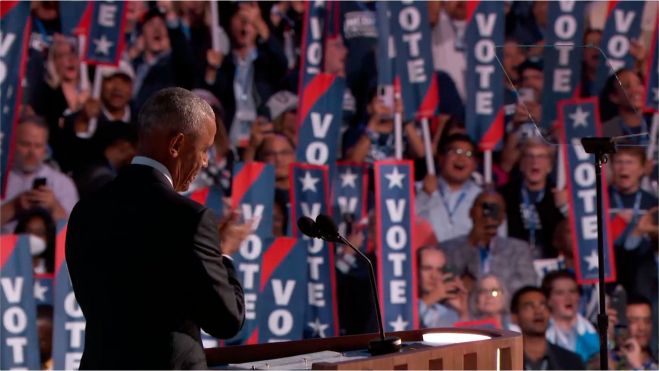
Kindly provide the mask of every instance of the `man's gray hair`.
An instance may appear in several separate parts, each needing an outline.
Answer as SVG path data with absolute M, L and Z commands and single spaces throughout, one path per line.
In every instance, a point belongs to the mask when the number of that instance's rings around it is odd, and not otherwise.
M 204 121 L 208 119 L 214 120 L 214 114 L 209 104 L 205 101 L 186 89 L 177 87 L 161 89 L 150 97 L 141 108 L 138 115 L 139 135 L 141 140 L 145 139 L 155 132 L 162 131 L 173 134 L 178 132 L 196 135 L 202 130 Z

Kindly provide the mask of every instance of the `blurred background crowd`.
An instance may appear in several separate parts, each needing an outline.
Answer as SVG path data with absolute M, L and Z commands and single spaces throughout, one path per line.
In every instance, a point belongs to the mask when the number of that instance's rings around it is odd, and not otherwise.
M 242 161 L 260 161 L 275 165 L 275 237 L 288 234 L 289 165 L 296 160 L 298 86 L 304 2 L 219 2 L 220 48 L 212 49 L 209 2 L 128 1 L 124 53 L 118 67 L 101 67 L 102 84 L 99 99 L 89 92 L 95 68 L 82 68 L 78 38 L 62 34 L 58 2 L 34 1 L 28 60 L 12 165 L 1 212 L 2 233 L 31 233 L 44 239 L 44 248 L 35 252 L 34 267 L 36 273 L 53 272 L 56 222 L 65 221 L 76 202 L 113 179 L 136 153 L 138 111 L 148 97 L 161 88 L 177 86 L 192 90 L 214 107 L 218 129 L 214 146 L 209 152 L 209 165 L 196 179 L 191 190 L 214 186 L 230 197 L 233 164 Z M 465 33 L 466 3 L 445 1 L 428 3 L 434 65 L 440 89 L 440 114 L 431 120 L 432 148 L 438 175 L 428 175 L 420 132 L 414 122 L 404 125 L 405 157 L 415 161 L 415 214 L 433 237 L 418 250 L 419 312 L 423 327 L 438 327 L 487 318 L 497 327 L 517 330 L 523 333 L 526 369 L 596 368 L 599 342 L 595 327 L 598 303 L 596 285 L 578 285 L 574 272 L 574 241 L 568 220 L 569 210 L 567 190 L 556 188 L 556 149 L 535 128 L 542 115 L 543 70 L 542 47 L 547 18 L 547 1 L 502 1 L 506 16 L 503 66 L 506 76 L 504 148 L 494 153 L 494 183 L 484 184 L 480 151 L 465 129 L 465 51 L 457 46 Z M 615 242 L 617 282 L 607 285 L 611 365 L 618 368 L 657 369 L 657 187 L 651 176 L 657 166 L 656 157 L 641 146 L 621 148 L 610 160 L 607 170 L 610 205 L 627 226 Z M 394 156 L 392 110 L 377 95 L 375 3 L 367 1 L 345 1 L 338 6 L 340 35 L 325 44 L 324 70 L 346 78 L 339 158 L 366 165 Z M 593 89 L 600 53 L 591 47 L 583 52 L 581 95 L 599 98 L 605 135 L 647 132 L 651 114 L 643 114 L 647 58 L 657 10 L 656 3 L 648 2 L 643 15 L 642 37 L 633 41 L 629 53 L 637 60 L 636 67 L 617 71 L 601 92 Z M 344 335 L 375 330 L 365 270 L 348 250 L 337 251 L 341 330 Z M 607 3 L 587 4 L 583 44 L 599 45 Z M 350 239 L 358 245 L 375 240 L 369 221 L 353 221 L 365 227 L 353 229 Z M 49 308 L 40 308 L 40 330 L 47 331 Z M 537 268 L 538 262 L 551 262 L 552 272 Z M 648 144 L 648 137 L 639 136 L 636 144 Z M 348 299 L 365 304 L 347 306 Z M 517 98 L 513 88 L 525 94 Z

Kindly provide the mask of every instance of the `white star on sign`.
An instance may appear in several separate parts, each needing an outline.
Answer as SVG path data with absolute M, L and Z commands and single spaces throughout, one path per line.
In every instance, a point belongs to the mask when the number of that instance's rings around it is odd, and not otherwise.
M 346 172 L 340 175 L 341 179 L 341 187 L 345 187 L 349 186 L 353 188 L 357 187 L 356 186 L 355 182 L 357 177 L 357 174 L 352 173 L 350 168 L 348 168 Z
M 577 108 L 575 112 L 569 115 L 573 122 L 573 127 L 582 126 L 587 127 L 588 123 L 587 124 L 587 119 L 590 114 L 590 112 L 583 111 L 581 107 L 582 106 L 577 106 Z
M 316 185 L 316 183 L 320 181 L 320 179 L 319 178 L 315 178 L 311 176 L 310 172 L 307 171 L 304 177 L 299 179 L 302 183 L 302 191 L 310 190 L 314 192 L 317 192 Z
M 93 41 L 96 45 L 95 50 L 95 54 L 98 54 L 109 55 L 110 52 L 110 48 L 115 44 L 109 40 L 104 36 L 106 35 L 100 35 L 102 36 L 98 39 L 94 39 Z
M 596 249 L 591 249 L 591 254 L 583 258 L 586 262 L 588 265 L 588 270 L 598 269 L 599 264 L 598 263 L 598 257 Z
M 398 187 L 403 188 L 402 180 L 404 179 L 406 175 L 398 172 L 398 168 L 396 167 L 395 166 L 393 172 L 389 174 L 385 174 L 385 176 L 389 181 L 389 186 L 388 188 Z
M 39 300 L 43 302 L 46 301 L 45 294 L 48 290 L 48 286 L 42 286 L 40 280 L 35 280 L 34 285 L 33 292 L 34 298 Z
M 309 327 L 313 328 L 313 332 L 312 336 L 316 336 L 317 335 L 322 338 L 323 338 L 327 335 L 325 335 L 325 331 L 329 326 L 329 324 L 325 324 L 321 323 L 319 318 L 316 318 L 314 322 L 308 322 Z
M 401 315 L 399 314 L 396 319 L 396 321 L 389 322 L 389 324 L 393 327 L 393 331 L 405 331 L 408 324 L 408 322 L 403 320 Z

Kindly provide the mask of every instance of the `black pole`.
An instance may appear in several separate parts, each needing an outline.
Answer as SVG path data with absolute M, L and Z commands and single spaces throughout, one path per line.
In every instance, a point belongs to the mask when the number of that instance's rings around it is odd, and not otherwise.
M 595 155 L 596 180 L 597 190 L 596 194 L 597 198 L 597 216 L 598 238 L 598 262 L 599 284 L 599 303 L 598 326 L 600 341 L 600 367 L 603 371 L 608 369 L 608 338 L 607 334 L 608 324 L 608 315 L 606 314 L 605 297 L 605 277 L 604 254 L 604 235 L 603 222 L 602 199 L 603 186 L 602 185 L 602 167 L 605 154 L 598 152 Z
M 615 144 L 612 138 L 602 137 L 588 137 L 580 139 L 586 153 L 595 154 L 596 187 L 598 242 L 599 303 L 598 326 L 598 330 L 600 342 L 600 369 L 604 370 L 608 370 L 608 339 L 607 335 L 608 323 L 608 317 L 606 313 L 605 290 L 604 242 L 604 237 L 602 201 L 603 186 L 602 183 L 602 166 L 606 161 L 606 154 L 615 153 L 616 149 Z

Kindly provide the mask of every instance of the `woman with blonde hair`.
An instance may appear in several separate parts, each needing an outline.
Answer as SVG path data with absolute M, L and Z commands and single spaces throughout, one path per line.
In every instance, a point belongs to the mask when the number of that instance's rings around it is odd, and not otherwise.
M 77 48 L 74 40 L 69 39 L 62 35 L 56 34 L 53 38 L 53 42 L 49 49 L 45 66 L 46 72 L 43 82 L 39 88 L 35 90 L 35 96 L 32 104 L 35 112 L 46 119 L 50 130 L 50 144 L 57 153 L 60 128 L 64 122 L 60 120 L 64 115 L 78 111 L 89 97 L 89 89 L 81 89 L 81 76 L 80 61 Z

